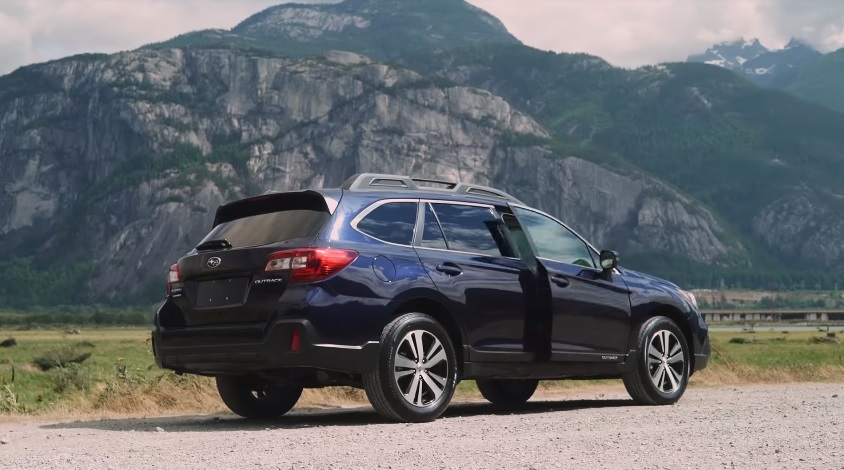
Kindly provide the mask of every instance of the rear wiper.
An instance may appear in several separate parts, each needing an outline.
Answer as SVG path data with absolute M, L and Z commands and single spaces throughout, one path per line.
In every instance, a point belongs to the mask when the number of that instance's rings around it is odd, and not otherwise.
M 228 240 L 224 239 L 220 239 L 216 240 L 209 240 L 202 243 L 195 247 L 197 251 L 201 251 L 219 249 L 228 249 L 233 248 L 231 244 Z

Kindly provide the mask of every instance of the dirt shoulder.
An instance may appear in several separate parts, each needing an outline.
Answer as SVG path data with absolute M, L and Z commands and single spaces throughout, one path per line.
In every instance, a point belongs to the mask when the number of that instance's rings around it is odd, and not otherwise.
M 298 410 L 280 420 L 253 424 L 227 414 L 169 417 L 108 419 L 96 421 L 7 423 L 0 426 L 0 457 L 6 469 L 65 468 L 159 468 L 176 469 L 257 468 L 573 468 L 616 469 L 669 468 L 844 468 L 844 386 L 837 384 L 800 384 L 777 386 L 751 386 L 690 389 L 678 405 L 663 407 L 634 407 L 622 389 L 572 390 L 540 393 L 521 413 L 498 414 L 484 403 L 455 403 L 444 417 L 432 423 L 413 425 L 385 423 L 367 407 Z

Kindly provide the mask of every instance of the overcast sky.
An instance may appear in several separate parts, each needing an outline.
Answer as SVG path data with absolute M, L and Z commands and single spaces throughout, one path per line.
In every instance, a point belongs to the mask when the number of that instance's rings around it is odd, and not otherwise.
M 713 43 L 741 37 L 758 37 L 769 48 L 781 47 L 793 36 L 803 38 L 824 52 L 844 46 L 844 0 L 469 0 L 499 17 L 513 34 L 529 45 L 558 52 L 586 52 L 600 56 L 617 65 L 630 67 L 667 61 L 684 60 L 689 54 L 701 52 Z M 22 65 L 54 59 L 81 52 L 113 52 L 135 48 L 144 44 L 168 39 L 180 33 L 205 28 L 230 28 L 253 13 L 284 1 L 278 0 L 0 0 L 0 73 L 6 73 Z

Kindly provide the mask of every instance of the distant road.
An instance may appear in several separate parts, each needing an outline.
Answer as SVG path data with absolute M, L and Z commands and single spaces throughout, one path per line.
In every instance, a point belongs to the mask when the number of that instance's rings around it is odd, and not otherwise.
M 757 323 L 753 330 L 757 332 L 766 332 L 773 331 L 777 332 L 786 331 L 792 332 L 819 331 L 819 326 L 800 325 L 777 323 Z M 709 325 L 709 330 L 714 332 L 743 331 L 749 327 L 742 325 L 724 325 L 715 323 Z M 833 325 L 828 327 L 830 332 L 844 332 L 844 326 L 840 325 Z M 827 329 L 825 325 L 822 330 L 826 333 Z
M 728 322 L 766 322 L 789 321 L 824 322 L 839 322 L 844 323 L 844 309 L 732 309 L 716 310 L 704 309 L 700 311 L 707 323 Z
M 634 407 L 623 391 L 613 387 L 603 398 L 582 394 L 562 400 L 534 401 L 522 413 L 493 415 L 491 407 L 481 404 L 454 405 L 440 421 L 420 425 L 386 424 L 368 408 L 329 412 L 298 412 L 274 422 L 250 423 L 230 416 L 132 419 L 43 425 L 31 424 L 0 425 L 0 462 L 3 469 L 269 469 L 313 468 L 366 469 L 589 469 L 837 469 L 844 468 L 844 386 L 837 384 L 706 389 L 693 387 L 677 405 L 664 407 Z

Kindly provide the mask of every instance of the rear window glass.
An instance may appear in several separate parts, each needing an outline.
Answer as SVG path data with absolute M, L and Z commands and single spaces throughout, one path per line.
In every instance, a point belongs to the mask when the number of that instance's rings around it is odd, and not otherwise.
M 225 239 L 235 248 L 242 247 L 266 245 L 278 242 L 311 236 L 315 236 L 324 226 L 330 218 L 328 211 L 319 209 L 315 201 L 307 201 L 300 199 L 298 204 L 289 198 L 276 201 L 277 206 L 282 203 L 292 208 L 255 214 L 251 207 L 244 205 L 237 210 L 249 215 L 222 223 L 214 228 L 198 245 L 208 241 Z M 273 201 L 260 202 L 262 210 L 269 208 Z
M 403 245 L 412 245 L 417 215 L 417 203 L 403 202 L 396 202 L 383 204 L 372 211 L 357 223 L 357 229 L 366 234 L 382 241 Z

